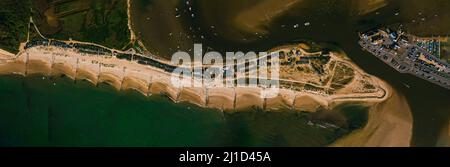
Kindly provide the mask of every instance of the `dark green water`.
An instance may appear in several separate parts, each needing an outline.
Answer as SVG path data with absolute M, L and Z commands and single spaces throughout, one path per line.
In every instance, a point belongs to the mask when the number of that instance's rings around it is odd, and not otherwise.
M 320 113 L 313 115 L 289 111 L 278 113 L 255 111 L 230 114 L 215 110 L 205 109 L 186 104 L 176 104 L 162 96 L 145 97 L 133 91 L 117 92 L 107 85 L 94 86 L 84 81 L 78 81 L 75 85 L 72 80 L 65 78 L 48 79 L 37 76 L 30 77 L 10 76 L 0 76 L 0 146 L 323 146 L 328 144 L 357 127 L 361 127 L 361 118 L 367 117 L 367 107 L 360 108 L 353 106 L 347 106 L 356 110 L 356 118 L 345 119 L 348 113 L 340 114 L 326 114 Z M 344 128 L 322 128 L 316 125 L 311 126 L 306 123 L 310 120 L 318 123 L 331 122 Z

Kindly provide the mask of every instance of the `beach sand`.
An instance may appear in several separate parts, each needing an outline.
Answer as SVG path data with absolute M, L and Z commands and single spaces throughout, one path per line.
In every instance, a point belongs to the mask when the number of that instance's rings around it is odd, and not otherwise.
M 181 89 L 180 94 L 178 98 L 178 101 L 183 102 L 188 102 L 202 107 L 206 107 L 207 100 L 206 95 L 206 89 L 204 88 L 198 88 L 189 87 Z
M 265 102 L 265 107 L 266 110 L 275 111 L 280 111 L 283 109 L 295 109 L 294 103 L 295 99 L 297 93 L 291 90 L 288 90 L 282 89 L 276 98 L 267 98 Z
M 308 95 L 301 93 L 300 93 L 295 96 L 295 98 L 294 109 L 300 111 L 313 112 L 317 111 L 318 108 L 322 106 L 328 106 L 328 102 L 319 98 L 315 97 L 317 96 Z
M 125 76 L 122 81 L 121 88 L 123 90 L 129 90 L 127 89 L 135 90 L 146 96 L 150 95 L 149 94 L 149 83 L 146 81 L 129 76 Z
M 76 77 L 77 70 L 75 69 L 78 67 L 72 65 L 75 64 L 77 60 L 71 57 L 66 57 L 62 58 L 58 57 L 55 57 L 54 62 L 52 69 L 52 74 L 50 75 L 57 76 L 64 75 L 72 79 L 75 79 Z
M 26 64 L 22 61 L 13 61 L 15 62 L 1 63 L 0 64 L 0 74 L 3 75 L 12 74 L 25 75 L 26 71 Z
M 234 108 L 235 91 L 234 88 L 212 88 L 208 89 L 208 100 L 207 107 L 219 109 L 224 110 L 233 110 Z
M 264 99 L 260 98 L 261 90 L 261 88 L 243 87 L 238 87 L 234 90 L 236 90 L 236 100 L 235 109 L 238 110 L 244 110 L 253 107 L 263 108 L 264 104 Z
M 330 146 L 337 147 L 342 146 L 361 147 L 359 146 L 372 147 L 376 147 L 380 146 L 385 147 L 406 147 L 410 146 L 411 138 L 412 138 L 413 120 L 410 108 L 406 101 L 404 96 L 399 94 L 389 87 L 391 93 L 389 99 L 379 104 L 368 104 L 372 106 L 369 112 L 369 120 L 367 124 L 363 129 L 357 130 L 345 137 L 340 139 Z

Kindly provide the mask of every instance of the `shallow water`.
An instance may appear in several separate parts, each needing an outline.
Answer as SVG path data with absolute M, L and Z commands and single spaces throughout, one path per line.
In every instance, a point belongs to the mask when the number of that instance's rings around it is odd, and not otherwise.
M 223 113 L 217 110 L 206 109 L 187 104 L 175 104 L 166 97 L 156 95 L 149 97 L 145 97 L 134 91 L 118 92 L 108 85 L 100 85 L 96 87 L 85 81 L 77 81 L 76 84 L 68 78 L 49 78 L 38 76 L 27 77 L 13 76 L 0 76 L 0 146 L 323 146 L 331 143 L 336 139 L 349 132 L 343 123 L 343 128 L 325 128 L 315 125 L 307 125 L 310 120 L 321 124 L 325 120 L 332 123 L 334 116 L 323 119 L 309 114 L 298 112 L 263 112 L 257 109 L 248 112 L 228 113 Z M 367 108 L 363 108 L 358 112 L 363 113 Z

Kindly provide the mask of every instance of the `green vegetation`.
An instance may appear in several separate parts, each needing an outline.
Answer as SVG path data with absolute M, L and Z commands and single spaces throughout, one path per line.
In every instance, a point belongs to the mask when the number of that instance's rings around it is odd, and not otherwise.
M 35 12 L 34 16 L 36 24 L 42 33 L 49 38 L 62 39 L 70 39 L 86 42 L 91 42 L 107 46 L 112 48 L 121 49 L 130 43 L 128 26 L 127 5 L 125 0 L 82 0 L 58 1 L 36 0 L 34 3 Z
M 335 74 L 333 79 L 332 80 L 331 88 L 335 89 L 336 90 L 343 88 L 344 86 L 348 84 L 354 79 L 355 73 L 353 69 L 343 64 L 338 64 L 338 65 L 335 70 Z
M 17 53 L 18 51 L 20 42 L 26 41 L 26 34 L 28 25 L 29 17 L 31 13 L 30 8 L 30 1 L 26 0 L 19 1 L 15 0 L 1 0 L 0 3 L 1 8 L 0 9 L 0 48 L 10 52 Z

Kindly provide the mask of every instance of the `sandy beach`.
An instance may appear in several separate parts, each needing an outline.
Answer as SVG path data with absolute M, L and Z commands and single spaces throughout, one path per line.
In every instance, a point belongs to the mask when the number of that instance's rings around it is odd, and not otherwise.
M 223 110 L 233 110 L 234 108 L 235 91 L 234 88 L 212 88 L 208 89 L 208 102 L 207 107 L 215 108 Z
M 206 89 L 202 88 L 196 88 L 186 87 L 188 88 L 183 88 L 180 92 L 178 99 L 178 101 L 183 102 L 189 102 L 189 103 L 204 107 L 207 107 Z

